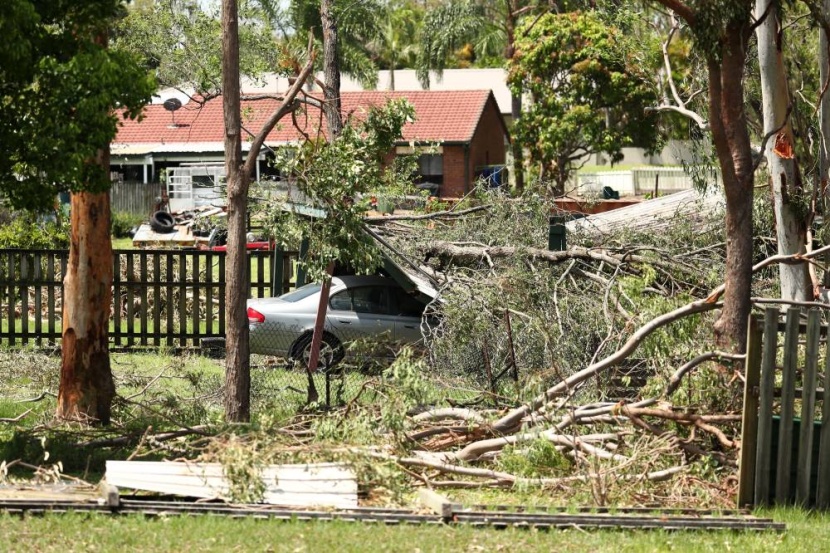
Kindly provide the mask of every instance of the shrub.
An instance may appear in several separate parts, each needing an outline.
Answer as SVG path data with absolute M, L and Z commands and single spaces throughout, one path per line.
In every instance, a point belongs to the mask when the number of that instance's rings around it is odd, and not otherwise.
M 135 214 L 127 212 L 115 212 L 112 214 L 111 225 L 111 233 L 114 238 L 132 238 L 134 229 L 144 222 L 144 218 Z
M 69 246 L 69 229 L 68 222 L 52 221 L 31 213 L 17 212 L 8 224 L 0 226 L 0 249 L 63 249 Z

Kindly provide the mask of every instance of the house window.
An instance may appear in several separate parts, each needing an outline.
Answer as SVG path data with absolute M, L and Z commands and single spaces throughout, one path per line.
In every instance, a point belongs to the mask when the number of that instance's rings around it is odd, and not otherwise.
M 443 183 L 443 154 L 423 154 L 418 157 L 419 177 L 419 183 L 433 183 L 439 185 Z

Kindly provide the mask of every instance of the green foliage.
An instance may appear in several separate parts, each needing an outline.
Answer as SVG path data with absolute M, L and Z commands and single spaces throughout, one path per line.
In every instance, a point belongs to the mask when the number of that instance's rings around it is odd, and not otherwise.
M 614 162 L 621 160 L 623 147 L 636 146 L 652 150 L 660 142 L 656 116 L 645 111 L 655 105 L 657 98 L 643 59 L 632 55 L 633 50 L 624 35 L 592 12 L 578 13 L 548 14 L 532 21 L 518 31 L 517 50 L 509 66 L 508 84 L 514 94 L 530 93 L 534 101 L 515 124 L 514 135 L 528 150 L 532 159 L 553 175 L 561 193 L 574 165 L 587 154 L 603 152 Z
M 138 57 L 147 69 L 153 71 L 160 84 L 183 88 L 191 87 L 199 94 L 215 94 L 221 90 L 221 23 L 217 5 L 204 11 L 196 0 L 158 0 L 150 6 L 133 8 L 116 28 L 113 46 Z M 268 15 L 259 3 L 251 0 L 240 0 L 239 7 L 240 74 L 254 78 L 267 71 L 277 71 L 281 54 L 273 39 L 274 30 Z
M 358 2 L 333 2 L 333 17 L 337 23 L 338 37 L 339 67 L 342 72 L 351 75 L 367 87 L 374 87 L 377 83 L 377 70 L 371 47 L 382 35 L 381 18 L 384 13 L 384 9 L 380 0 L 365 0 Z M 310 30 L 314 34 L 315 46 L 319 53 L 323 51 L 323 33 L 320 12 L 320 0 L 291 0 L 285 13 L 281 14 L 281 25 L 287 25 L 285 32 L 289 51 L 294 58 L 299 58 L 304 55 L 307 47 L 307 34 Z M 318 61 L 322 65 L 322 55 Z
M 429 83 L 429 71 L 434 70 L 439 74 L 443 71 L 454 52 L 466 43 L 474 40 L 476 36 L 482 32 L 487 23 L 484 6 L 480 3 L 472 0 L 460 0 L 447 2 L 428 12 L 424 20 L 424 31 L 421 35 L 417 64 L 417 74 L 422 86 L 428 87 Z
M 359 273 L 369 273 L 377 267 L 381 260 L 375 244 L 363 230 L 363 218 L 369 208 L 369 199 L 366 195 L 370 190 L 397 189 L 411 180 L 411 174 L 396 165 L 384 167 L 383 160 L 400 136 L 403 124 L 414 119 L 414 108 L 404 100 L 394 100 L 382 107 L 371 107 L 363 119 L 352 118 L 345 124 L 342 133 L 331 142 L 309 140 L 294 151 L 283 149 L 277 152 L 275 163 L 294 178 L 298 189 L 308 197 L 313 206 L 326 210 L 325 218 L 311 218 L 292 211 L 284 211 L 281 202 L 266 207 L 266 225 L 273 236 L 285 246 L 290 246 L 300 236 L 308 236 L 310 255 L 304 260 L 312 280 L 322 279 L 328 264 L 336 260 L 349 264 Z
M 724 36 L 730 33 L 743 32 L 750 25 L 754 3 L 746 1 L 724 0 L 712 0 L 704 2 L 696 3 L 695 18 L 695 24 L 691 29 L 695 42 L 695 46 L 705 52 L 706 57 L 716 61 L 721 59 L 724 54 L 723 47 Z
M 0 33 L 4 38 L 0 50 L 0 139 L 5 153 L 0 158 L 0 192 L 7 197 L 13 206 L 40 209 L 51 205 L 58 191 L 74 190 L 103 191 L 110 186 L 109 175 L 94 160 L 115 135 L 119 117 L 136 118 L 153 91 L 154 82 L 128 53 L 106 48 L 104 38 L 108 27 L 121 12 L 122 0 L 79 0 L 60 2 L 36 2 L 29 0 L 10 0 L 0 21 Z
M 69 244 L 69 230 L 67 225 L 47 220 L 39 220 L 38 216 L 27 212 L 18 212 L 8 224 L 0 225 L 0 249 L 66 249 Z
M 538 438 L 528 443 L 518 444 L 505 447 L 497 459 L 497 466 L 499 470 L 522 477 L 556 477 L 569 473 L 572 464 L 562 453 L 558 451 L 553 443 L 543 438 Z
M 422 26 L 425 13 L 424 8 L 411 0 L 388 2 L 383 11 L 379 23 L 378 34 L 367 46 L 376 58 L 376 63 L 380 68 L 393 70 L 402 67 L 410 67 L 414 66 L 417 53 L 416 45 L 418 32 Z
M 228 499 L 235 503 L 258 503 L 262 501 L 266 488 L 261 473 L 265 463 L 261 455 L 257 455 L 257 449 L 242 441 L 235 435 L 230 435 L 224 445 L 219 451 L 223 472 L 228 482 Z
M 426 365 L 423 359 L 416 357 L 412 348 L 407 346 L 401 349 L 392 365 L 383 373 L 389 384 L 395 386 L 405 399 L 408 406 L 427 404 L 431 388 L 425 377 Z
M 144 222 L 144 218 L 138 215 L 127 212 L 113 212 L 111 219 L 111 233 L 114 238 L 131 238 L 133 229 L 137 227 Z

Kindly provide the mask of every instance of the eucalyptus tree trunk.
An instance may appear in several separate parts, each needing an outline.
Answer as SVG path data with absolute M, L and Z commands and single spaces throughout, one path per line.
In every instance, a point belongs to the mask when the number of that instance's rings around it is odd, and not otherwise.
M 337 39 L 337 25 L 332 12 L 334 0 L 322 0 L 320 12 L 323 30 L 324 66 L 325 86 L 324 90 L 325 110 L 330 133 L 329 140 L 334 141 L 341 132 L 342 128 L 340 93 L 340 74 Z M 321 295 L 316 316 L 309 357 L 309 362 L 306 368 L 308 377 L 308 390 L 307 399 L 309 403 L 316 402 L 318 396 L 313 379 L 313 374 L 317 369 L 324 330 L 328 304 L 328 298 L 334 266 L 334 259 L 328 265 L 321 289 Z
M 748 322 L 751 304 L 753 238 L 752 217 L 754 182 L 752 153 L 744 103 L 744 90 L 743 79 L 747 57 L 748 42 L 752 32 L 752 2 L 748 0 L 733 0 L 731 10 L 724 22 L 712 21 L 705 6 L 695 2 L 680 0 L 655 0 L 684 20 L 695 33 L 709 41 L 696 46 L 707 59 L 709 123 L 723 182 L 726 201 L 725 229 L 727 238 L 723 308 L 714 328 L 718 344 L 739 353 L 745 351 Z
M 58 396 L 57 418 L 109 425 L 115 389 L 111 368 L 108 346 L 108 330 L 112 299 L 113 263 L 110 230 L 111 213 L 109 192 L 93 193 L 83 191 L 71 194 L 69 259 L 64 280 L 60 380 Z M 108 144 L 102 146 L 93 162 L 98 165 L 109 175 L 110 154 Z M 106 48 L 108 38 L 105 32 L 96 38 L 96 42 Z
M 61 353 L 62 357 L 57 413 L 58 418 L 106 424 L 110 422 L 112 401 L 115 393 L 108 348 L 108 329 L 112 299 L 113 264 L 110 231 L 110 198 L 108 192 L 97 193 L 79 192 L 71 195 L 71 227 L 69 255 L 64 283 Z M 102 162 L 109 165 L 108 151 L 101 154 Z
M 788 111 L 790 101 L 782 49 L 783 34 L 779 30 L 781 26 L 780 13 L 776 0 L 756 0 L 756 13 L 759 17 L 766 12 L 766 17 L 756 30 L 761 80 L 763 115 L 763 133 L 771 138 L 767 140 L 764 154 L 767 159 L 775 218 L 778 253 L 782 255 L 806 253 L 807 225 L 804 215 L 806 209 L 798 209 L 794 202 L 804 198 L 799 171 L 794 154 L 794 138 Z M 779 274 L 782 299 L 804 301 L 813 298 L 807 263 L 795 264 L 779 264 Z
M 820 100 L 819 109 L 819 116 L 820 122 L 818 183 L 816 183 L 823 195 L 819 198 L 819 204 L 823 210 L 825 219 L 827 220 L 830 206 L 830 191 L 827 184 L 830 179 L 830 129 L 830 92 L 825 91 Z M 820 83 L 826 83 L 830 77 L 830 53 L 828 49 L 830 45 L 830 38 L 823 27 L 819 25 L 819 47 L 818 54 Z M 830 288 L 830 271 L 824 271 L 823 288 Z M 823 0 L 823 14 L 830 14 L 830 0 Z M 830 263 L 830 254 L 824 258 L 826 263 Z
M 224 403 L 226 420 L 234 422 L 244 422 L 250 420 L 250 375 L 249 330 L 246 309 L 248 273 L 246 249 L 246 219 L 248 199 L 249 177 L 243 169 L 241 142 L 241 108 L 239 74 L 238 6 L 236 0 L 222 0 L 222 94 L 225 130 L 224 145 L 228 203 L 227 208 L 228 230 L 225 277 L 226 281 L 226 362 Z
M 825 91 L 819 107 L 820 111 L 820 128 L 821 132 L 820 141 L 820 182 L 826 194 L 830 193 L 826 188 L 830 171 L 830 154 L 828 142 L 830 139 L 830 91 Z M 819 29 L 819 50 L 818 55 L 819 61 L 820 83 L 826 83 L 830 74 L 830 52 L 827 51 L 830 46 L 830 39 L 822 26 Z M 830 0 L 824 0 L 823 7 L 823 12 L 830 17 Z
M 737 352 L 745 352 L 748 321 L 750 309 L 753 251 L 753 228 L 752 224 L 754 183 L 752 154 L 744 105 L 743 77 L 747 56 L 750 22 L 736 17 L 728 23 L 721 38 L 718 57 L 710 56 L 708 61 L 710 125 L 723 180 L 726 200 L 725 226 L 727 239 L 724 295 L 722 312 L 714 327 L 718 343 Z

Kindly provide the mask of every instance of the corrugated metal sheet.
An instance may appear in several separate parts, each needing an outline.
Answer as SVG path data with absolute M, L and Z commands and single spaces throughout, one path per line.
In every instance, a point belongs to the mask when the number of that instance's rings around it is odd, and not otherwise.
M 344 508 L 357 508 L 357 482 L 354 474 L 346 465 L 335 463 L 318 463 L 303 465 L 268 465 L 260 468 L 258 476 L 264 488 L 262 501 L 266 504 Z M 169 462 L 135 461 L 106 461 L 106 482 L 120 487 L 207 499 L 229 499 L 231 484 L 223 466 L 217 463 L 202 463 L 185 461 Z
M 566 227 L 569 232 L 576 231 L 602 233 L 612 233 L 623 229 L 654 230 L 668 226 L 673 219 L 680 216 L 703 222 L 703 215 L 725 207 L 725 200 L 719 190 L 703 194 L 695 190 L 688 190 L 649 200 L 645 200 L 637 204 L 603 213 L 592 215 L 566 223 Z

